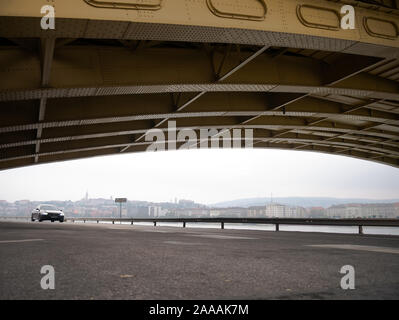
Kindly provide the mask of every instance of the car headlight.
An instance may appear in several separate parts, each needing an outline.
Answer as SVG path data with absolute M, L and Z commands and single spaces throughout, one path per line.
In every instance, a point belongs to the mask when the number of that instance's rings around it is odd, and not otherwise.
M 46 212 L 42 212 L 39 214 L 44 215 L 48 215 L 48 213 Z
M 59 214 L 62 216 L 64 216 L 64 213 L 62 212 Z

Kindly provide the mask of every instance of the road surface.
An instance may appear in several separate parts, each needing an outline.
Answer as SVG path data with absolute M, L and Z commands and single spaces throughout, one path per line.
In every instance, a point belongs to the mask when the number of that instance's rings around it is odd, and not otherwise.
M 399 236 L 356 235 L 339 234 L 186 228 L 77 223 L 26 222 L 9 221 L 0 223 L 0 299 L 230 299 L 399 299 Z M 343 265 L 352 265 L 355 270 L 355 290 L 343 290 L 340 285 L 343 275 L 339 272 Z M 52 265 L 55 271 L 55 290 L 42 290 L 40 283 L 44 275 L 39 272 L 44 265 Z

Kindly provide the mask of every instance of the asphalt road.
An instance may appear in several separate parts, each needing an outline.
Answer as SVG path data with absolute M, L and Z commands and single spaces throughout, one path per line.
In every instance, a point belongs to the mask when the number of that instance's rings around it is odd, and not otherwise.
M 399 299 L 399 236 L 383 236 L 288 232 L 206 229 L 98 224 L 90 224 L 38 222 L 0 222 L 0 299 L 203 299 Z M 355 290 L 342 290 L 340 284 L 343 275 L 339 272 L 343 265 L 352 265 L 355 270 Z M 40 283 L 43 276 L 40 272 L 43 265 L 52 265 L 55 270 L 55 290 L 42 290 Z

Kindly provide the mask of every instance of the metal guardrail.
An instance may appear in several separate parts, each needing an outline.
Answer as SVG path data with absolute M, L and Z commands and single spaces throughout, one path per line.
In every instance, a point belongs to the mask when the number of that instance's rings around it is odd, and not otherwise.
M 386 227 L 399 227 L 399 219 L 338 219 L 316 218 L 121 218 L 82 217 L 70 218 L 66 217 L 65 221 L 75 222 L 80 221 L 84 222 L 89 221 L 96 221 L 98 224 L 100 221 L 116 223 L 117 222 L 127 222 L 132 225 L 136 222 L 150 222 L 155 226 L 160 222 L 167 222 L 182 223 L 183 228 L 188 223 L 220 223 L 222 229 L 224 229 L 225 223 L 238 223 L 275 225 L 275 230 L 279 231 L 279 225 L 308 225 L 331 226 L 357 226 L 359 229 L 359 234 L 363 234 L 363 226 Z M 3 215 L 2 219 L 17 219 L 30 220 L 30 217 L 4 217 Z

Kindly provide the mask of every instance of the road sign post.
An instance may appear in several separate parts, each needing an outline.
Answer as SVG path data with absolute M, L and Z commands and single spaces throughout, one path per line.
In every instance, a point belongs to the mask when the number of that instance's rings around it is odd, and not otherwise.
M 120 209 L 120 223 L 121 225 L 122 213 L 122 203 L 127 202 L 127 198 L 115 198 L 115 203 L 119 203 Z

